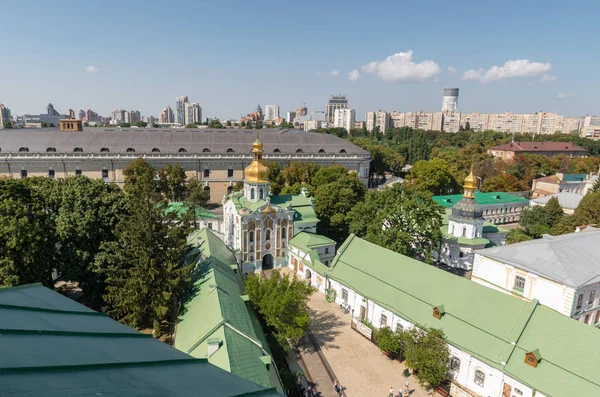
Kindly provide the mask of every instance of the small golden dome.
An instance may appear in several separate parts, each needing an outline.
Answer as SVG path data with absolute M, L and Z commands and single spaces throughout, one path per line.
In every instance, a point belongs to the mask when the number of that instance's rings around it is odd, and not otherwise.
M 269 204 L 269 205 L 266 206 L 261 212 L 265 214 L 272 213 L 276 213 L 276 209 Z
M 260 162 L 262 159 L 262 144 L 258 138 L 256 140 L 253 144 L 253 148 L 252 151 L 253 159 L 252 163 L 247 167 L 245 169 L 245 181 L 253 183 L 267 183 L 269 180 L 269 168 L 264 165 Z
M 473 173 L 473 165 L 471 168 L 470 174 L 465 178 L 463 186 L 464 191 L 463 196 L 469 198 L 474 198 L 474 193 L 477 188 L 477 182 L 476 178 Z

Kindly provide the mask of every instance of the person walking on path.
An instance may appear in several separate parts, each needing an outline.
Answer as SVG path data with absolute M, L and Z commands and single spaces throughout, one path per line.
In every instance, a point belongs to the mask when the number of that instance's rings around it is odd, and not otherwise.
M 339 382 L 336 380 L 335 379 L 333 386 L 334 391 L 339 395 L 340 394 L 341 388 Z
M 394 391 L 393 386 L 390 386 L 389 395 L 389 397 L 394 397 Z
M 403 393 L 402 388 L 399 388 L 398 392 L 397 397 L 403 397 Z
M 410 390 L 409 388 L 409 384 L 408 379 L 405 384 L 405 395 L 408 397 L 410 395 L 409 390 Z

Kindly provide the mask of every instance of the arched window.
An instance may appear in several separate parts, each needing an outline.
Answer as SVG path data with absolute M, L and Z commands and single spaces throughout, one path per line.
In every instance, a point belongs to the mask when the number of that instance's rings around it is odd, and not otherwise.
M 399 322 L 397 322 L 396 329 L 396 331 L 402 331 L 403 329 L 403 327 L 401 323 Z
M 204 148 L 203 151 L 203 153 L 207 153 L 211 152 L 208 148 Z
M 232 148 L 228 148 L 226 152 L 229 153 L 234 153 L 235 152 Z
M 249 242 L 254 242 L 254 231 L 250 231 L 249 234 Z
M 320 153 L 326 153 L 324 149 L 320 149 L 319 152 Z
M 210 200 L 210 188 L 208 185 L 204 187 L 203 190 L 205 197 L 208 200 Z
M 20 149 L 19 147 L 19 152 L 29 152 L 29 151 L 28 147 L 21 147 Z
M 464 253 L 462 252 L 459 253 L 459 258 L 463 258 L 464 257 Z
M 286 237 L 286 229 L 284 226 L 281 230 L 281 235 L 282 239 L 285 239 Z
M 452 356 L 450 360 L 450 370 L 458 372 L 460 369 L 460 359 L 455 356 Z
M 100 149 L 100 152 L 109 152 L 110 150 L 108 148 L 104 147 Z
M 46 152 L 56 152 L 56 148 L 52 147 L 48 147 L 46 150 Z
M 179 148 L 178 152 L 183 153 L 188 151 L 184 148 Z
M 126 152 L 130 153 L 135 152 L 135 149 L 133 148 L 128 148 L 127 147 Z
M 254 200 L 255 196 L 255 192 L 254 188 L 251 188 L 250 195 L 250 199 L 253 200 Z
M 151 152 L 156 153 L 160 153 L 160 149 L 158 148 L 152 148 Z
M 297 148 L 296 153 L 303 153 L 302 149 L 298 149 Z
M 273 152 L 276 153 L 280 153 L 281 152 L 280 149 L 276 148 L 276 150 L 275 148 Z
M 474 379 L 474 383 L 483 388 L 484 387 L 485 379 L 485 374 L 480 370 L 476 370 L 475 372 Z
M 346 153 L 346 150 L 345 149 L 341 149 L 340 152 L 340 153 L 344 154 L 342 153 Z
M 463 227 L 462 232 L 462 237 L 466 237 L 467 230 L 466 227 Z
M 83 152 L 83 149 L 80 147 L 75 147 L 73 151 L 74 152 Z
M 263 188 L 260 188 L 259 191 L 259 200 L 262 200 L 263 198 Z
M 203 173 L 204 178 L 208 178 L 210 175 L 210 171 L 209 169 L 205 169 Z
M 271 234 L 271 232 L 268 228 L 265 233 L 265 240 L 270 240 Z

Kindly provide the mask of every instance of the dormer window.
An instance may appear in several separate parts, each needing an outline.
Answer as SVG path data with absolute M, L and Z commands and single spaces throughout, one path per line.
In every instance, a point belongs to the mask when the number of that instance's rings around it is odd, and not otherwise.
M 345 149 L 341 149 L 340 152 L 342 154 L 343 154 L 347 153 Z
M 100 152 L 109 152 L 110 150 L 108 148 L 104 147 L 100 149 Z
M 80 147 L 75 147 L 73 150 L 73 152 L 79 153 L 83 152 L 83 149 Z
M 184 148 L 179 148 L 178 152 L 180 153 L 184 153 L 188 151 Z
M 438 319 L 441 319 L 444 314 L 445 314 L 445 310 L 443 305 L 439 305 L 439 306 L 433 308 L 433 316 Z
M 135 149 L 133 148 L 127 148 L 126 151 L 127 153 L 131 153 L 135 152 Z
M 29 151 L 28 147 L 20 147 L 19 150 L 19 152 L 29 152 Z
M 536 349 L 532 351 L 525 354 L 525 363 L 535 368 L 539 363 L 541 360 L 541 356 L 538 349 Z
M 50 152 L 54 153 L 56 152 L 56 148 L 52 147 L 50 147 L 46 149 L 46 152 Z
M 276 150 L 275 148 L 273 152 L 276 153 L 280 153 L 281 152 L 280 149 L 276 148 Z
M 298 149 L 297 148 L 296 153 L 303 153 L 302 149 Z
M 234 153 L 235 152 L 232 148 L 228 148 L 226 152 L 229 153 Z

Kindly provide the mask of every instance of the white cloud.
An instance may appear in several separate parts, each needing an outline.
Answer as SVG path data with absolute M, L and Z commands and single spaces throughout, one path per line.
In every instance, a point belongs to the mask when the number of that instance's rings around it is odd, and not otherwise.
M 562 98 L 576 97 L 579 95 L 577 94 L 561 93 L 560 92 L 557 96 L 557 98 Z
M 487 70 L 483 69 L 471 69 L 465 72 L 462 77 L 463 80 L 472 80 L 484 83 L 508 78 L 532 76 L 543 74 L 551 69 L 551 64 L 549 63 L 531 62 L 530 60 L 522 59 L 510 60 L 501 66 L 494 66 Z
M 542 82 L 542 83 L 555 81 L 557 78 L 557 76 L 545 74 L 546 75 L 543 75 L 540 81 Z
M 382 61 L 375 61 L 363 66 L 362 69 L 364 72 L 378 75 L 382 80 L 399 82 L 404 81 L 425 80 L 439 74 L 441 70 L 438 64 L 431 60 L 427 60 L 416 63 L 412 61 L 413 51 L 410 50 L 406 52 L 400 52 L 390 56 Z
M 331 71 L 330 75 L 336 77 L 340 74 L 339 70 L 337 70 L 335 69 Z
M 358 70 L 355 69 L 348 73 L 348 79 L 352 81 L 357 81 L 359 78 L 360 74 Z
M 456 73 L 457 69 L 452 66 L 448 66 L 447 71 L 448 69 L 448 72 L 452 73 Z
M 96 66 L 92 66 L 93 65 L 89 66 L 86 66 L 84 70 L 87 72 L 97 72 L 99 70 Z

